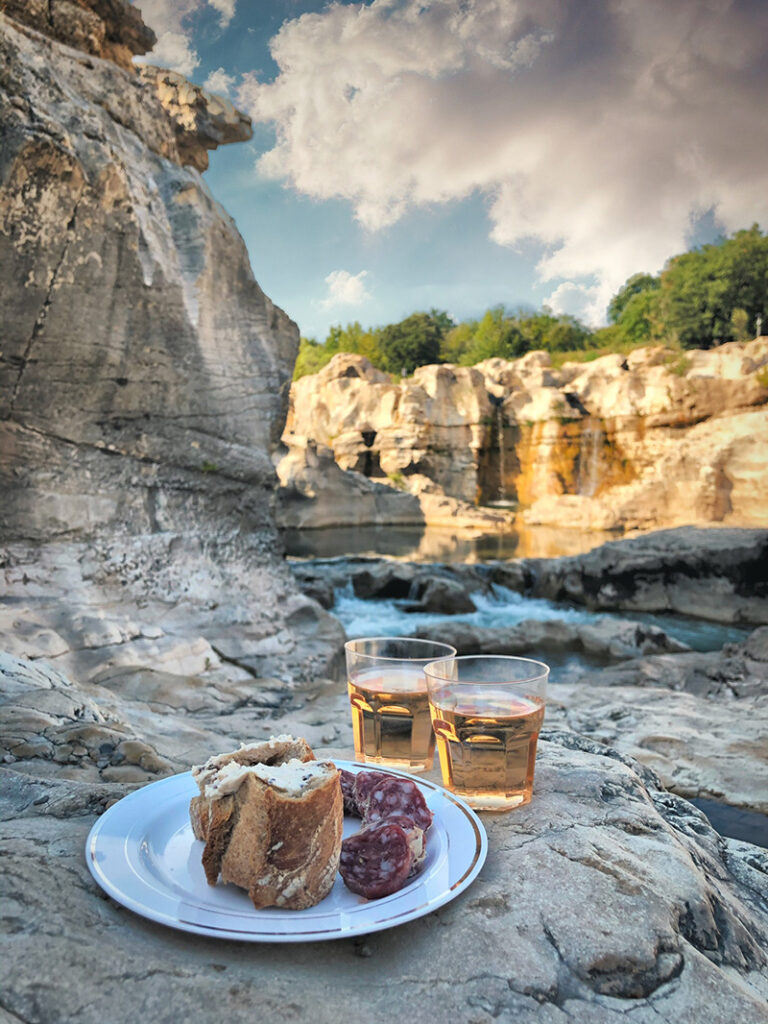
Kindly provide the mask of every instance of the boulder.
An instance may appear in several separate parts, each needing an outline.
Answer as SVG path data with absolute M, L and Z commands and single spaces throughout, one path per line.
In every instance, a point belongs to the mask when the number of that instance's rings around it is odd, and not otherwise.
M 404 599 L 410 596 L 419 570 L 415 565 L 407 563 L 397 563 L 382 561 L 351 572 L 352 585 L 356 597 L 363 599 Z
M 463 622 L 441 622 L 416 631 L 415 635 L 453 645 L 460 655 L 508 655 L 541 658 L 546 660 L 548 655 L 565 651 L 583 654 L 590 663 L 622 661 L 646 655 L 687 651 L 686 645 L 678 641 L 659 628 L 627 620 L 605 617 L 589 623 L 576 623 L 561 619 L 543 620 L 527 619 L 507 629 L 483 627 Z
M 405 607 L 406 611 L 415 613 L 464 614 L 476 611 L 476 606 L 465 587 L 456 580 L 435 576 L 427 578 L 421 577 L 416 580 L 408 603 Z
M 369 479 L 361 473 L 343 470 L 337 465 L 329 448 L 311 442 L 304 448 L 294 447 L 277 462 L 277 472 L 280 483 L 275 513 L 278 526 L 290 529 L 355 526 L 361 524 L 419 525 L 425 523 L 420 501 L 416 496 Z
M 585 554 L 553 559 L 526 560 L 524 566 L 534 579 L 530 594 L 557 601 L 582 603 L 591 609 L 653 611 L 669 611 L 715 621 L 754 624 L 768 622 L 768 531 L 752 529 L 701 529 L 686 527 L 621 540 L 603 545 Z

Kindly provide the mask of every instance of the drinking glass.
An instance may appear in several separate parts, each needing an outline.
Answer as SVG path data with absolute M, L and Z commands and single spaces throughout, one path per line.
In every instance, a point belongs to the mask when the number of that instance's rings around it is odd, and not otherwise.
M 456 654 L 455 648 L 446 644 L 406 637 L 375 637 L 350 640 L 345 645 L 349 693 L 354 735 L 355 756 L 359 761 L 417 772 L 429 770 L 433 764 L 435 740 L 431 724 L 424 667 L 427 663 Z
M 532 659 L 501 656 L 465 656 L 442 659 L 425 666 L 430 714 L 436 739 L 444 785 L 477 809 L 504 811 L 528 803 L 531 799 L 537 742 L 544 715 L 549 667 Z

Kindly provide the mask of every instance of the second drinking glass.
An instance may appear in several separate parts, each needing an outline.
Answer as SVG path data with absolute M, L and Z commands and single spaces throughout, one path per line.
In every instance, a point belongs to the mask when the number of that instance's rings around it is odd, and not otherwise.
M 527 803 L 531 800 L 538 737 L 544 716 L 549 669 L 546 664 L 531 659 L 491 655 L 447 658 L 426 666 L 430 710 L 438 747 L 444 785 L 477 809 L 504 811 Z
M 420 639 L 397 637 L 377 637 L 351 640 L 345 644 L 348 685 L 353 725 L 355 754 L 357 760 L 385 767 L 392 767 L 417 772 L 429 770 L 433 764 L 435 740 L 430 718 L 424 665 L 437 659 L 455 656 L 457 650 L 449 645 Z

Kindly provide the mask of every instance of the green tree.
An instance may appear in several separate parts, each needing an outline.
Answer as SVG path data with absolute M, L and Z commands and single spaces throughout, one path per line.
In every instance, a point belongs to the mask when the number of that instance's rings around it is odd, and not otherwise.
M 629 302 L 637 296 L 646 292 L 659 290 L 660 284 L 660 278 L 644 273 L 636 273 L 630 277 L 611 300 L 608 306 L 607 315 L 609 323 L 614 324 L 619 323 Z
M 316 373 L 328 363 L 335 353 L 325 345 L 320 345 L 316 340 L 301 337 L 299 349 L 294 369 L 293 379 L 297 380 L 303 376 Z
M 439 329 L 443 338 L 445 338 L 449 331 L 456 326 L 455 322 L 447 312 L 433 307 L 428 314 L 432 321 Z
M 733 339 L 735 327 L 733 320 L 734 310 L 741 309 L 747 313 L 746 333 L 750 336 L 754 332 L 757 315 L 764 315 L 768 304 L 768 238 L 755 223 L 750 229 L 737 231 L 733 236 L 679 255 L 669 260 L 662 271 L 660 309 L 662 322 L 669 336 L 685 347 L 711 347 Z
M 623 307 L 615 324 L 618 329 L 620 340 L 632 346 L 647 344 L 661 340 L 664 335 L 660 312 L 661 292 L 657 286 L 631 294 Z
M 461 364 L 462 358 L 471 345 L 479 322 L 475 320 L 468 320 L 460 323 L 454 327 L 445 335 L 441 344 L 440 357 L 442 362 Z
M 382 368 L 391 373 L 396 374 L 403 372 L 410 374 L 419 366 L 439 362 L 442 334 L 440 326 L 429 313 L 417 312 L 396 324 L 388 325 L 382 329 L 379 335 L 378 342 L 383 364 Z
M 574 317 L 567 314 L 556 315 L 546 306 L 536 312 L 520 310 L 516 315 L 516 323 L 527 345 L 526 350 L 546 350 L 551 352 L 583 350 L 591 341 L 591 332 Z
M 513 319 L 507 316 L 502 306 L 497 306 L 487 311 L 476 325 L 471 338 L 458 360 L 461 365 L 475 365 L 483 360 L 496 357 L 506 359 L 516 358 L 524 354 L 529 348 L 519 328 Z
M 749 328 L 749 315 L 745 309 L 738 307 L 732 311 L 731 320 L 731 332 L 733 340 L 743 342 L 749 340 L 751 336 Z

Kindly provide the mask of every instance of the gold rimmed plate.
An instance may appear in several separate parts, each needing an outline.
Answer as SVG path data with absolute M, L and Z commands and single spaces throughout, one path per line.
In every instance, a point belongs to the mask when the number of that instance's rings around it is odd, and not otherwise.
M 246 892 L 230 884 L 207 885 L 201 862 L 203 843 L 194 838 L 189 820 L 189 800 L 199 792 L 190 773 L 179 774 L 148 785 L 120 800 L 101 816 L 90 831 L 86 845 L 86 861 L 95 880 L 117 902 L 137 914 L 170 927 L 206 936 L 254 942 L 302 942 L 352 937 L 386 929 L 422 917 L 460 895 L 478 875 L 487 854 L 487 837 L 482 823 L 466 803 L 438 785 L 394 769 L 391 774 L 408 778 L 419 786 L 434 817 L 428 836 L 427 855 L 423 870 L 396 893 L 382 899 L 366 900 L 347 889 L 338 875 L 329 896 L 314 907 L 299 911 L 272 908 L 255 910 Z M 333 758 L 335 765 L 354 773 L 371 769 L 370 765 Z M 347 817 L 344 823 L 344 837 L 359 831 L 360 820 Z

